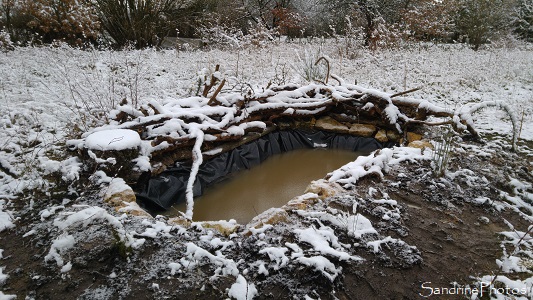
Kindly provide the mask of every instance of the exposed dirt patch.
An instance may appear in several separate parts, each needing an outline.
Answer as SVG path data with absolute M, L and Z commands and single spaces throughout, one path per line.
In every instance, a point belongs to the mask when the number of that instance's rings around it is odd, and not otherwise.
M 533 182 L 527 158 L 504 151 L 496 151 L 489 157 L 469 156 L 469 149 L 463 154 L 453 159 L 449 172 L 468 169 L 471 176 L 458 175 L 453 178 L 436 178 L 431 175 L 430 163 L 405 163 L 395 167 L 381 180 L 374 178 L 362 180 L 350 194 L 329 198 L 309 208 L 315 212 L 326 212 L 331 209 L 348 210 L 354 200 L 360 202 L 358 211 L 372 222 L 380 238 L 389 236 L 403 242 L 382 244 L 378 254 L 364 243 L 375 240 L 378 235 L 370 235 L 358 243 L 348 234 L 333 225 L 323 222 L 337 233 L 340 243 L 351 244 L 347 251 L 352 255 L 364 258 L 364 262 L 329 258 L 338 266 L 342 267 L 342 273 L 332 281 L 311 267 L 291 263 L 276 270 L 267 255 L 259 253 L 262 243 L 278 247 L 286 247 L 287 243 L 299 243 L 294 228 L 320 227 L 321 223 L 291 211 L 288 223 L 276 224 L 262 235 L 237 235 L 230 238 L 199 228 L 192 228 L 184 233 L 175 227 L 169 236 L 155 238 L 145 237 L 146 241 L 142 247 L 131 251 L 118 241 L 111 227 L 105 223 L 92 223 L 84 227 L 67 229 L 69 233 L 77 237 L 76 246 L 61 256 L 73 265 L 70 271 L 61 273 L 55 261 L 44 261 L 52 243 L 60 234 L 53 224 L 53 217 L 42 221 L 38 212 L 20 213 L 17 228 L 0 233 L 4 258 L 1 264 L 9 276 L 3 288 L 4 294 L 17 294 L 17 299 L 74 299 L 224 299 L 236 278 L 231 274 L 213 277 L 216 271 L 213 265 L 201 263 L 196 267 L 171 274 L 168 264 L 184 258 L 188 242 L 200 244 L 201 240 L 219 238 L 233 243 L 229 251 L 225 250 L 225 257 L 239 263 L 239 269 L 260 291 L 256 299 L 284 299 L 308 297 L 326 299 L 416 299 L 429 293 L 422 285 L 434 287 L 452 287 L 453 281 L 462 286 L 472 284 L 478 276 L 499 273 L 495 260 L 502 257 L 500 232 L 509 230 L 506 220 L 518 230 L 525 231 L 530 223 L 510 209 L 499 211 L 489 202 L 482 203 L 473 199 L 481 197 L 499 201 L 501 190 L 512 194 L 513 188 L 508 184 L 510 176 L 525 182 Z M 385 222 L 382 218 L 384 208 L 373 201 L 380 198 L 395 200 L 401 217 Z M 137 218 L 130 217 L 128 228 L 140 233 L 146 229 Z M 269 274 L 260 274 L 251 264 L 262 259 L 268 268 Z M 307 253 L 312 250 L 308 244 L 300 242 L 300 247 Z M 215 255 L 220 248 L 214 247 L 209 251 Z M 22 237 L 31 230 L 36 230 L 33 235 Z M 454 299 L 449 294 L 442 299 Z M 81 198 L 76 204 L 84 203 Z

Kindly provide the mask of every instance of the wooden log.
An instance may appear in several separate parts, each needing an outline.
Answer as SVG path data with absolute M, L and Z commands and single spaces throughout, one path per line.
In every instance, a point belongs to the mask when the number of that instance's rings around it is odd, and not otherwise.
M 281 93 L 296 90 L 301 87 L 294 85 L 271 87 L 259 95 L 247 94 L 234 104 L 236 110 L 235 117 L 241 117 L 246 113 L 246 117 L 238 121 L 234 119 L 222 128 L 202 126 L 204 134 L 215 136 L 214 140 L 204 141 L 202 151 L 220 147 L 226 152 L 251 140 L 247 137 L 261 136 L 273 128 L 277 128 L 277 124 L 291 124 L 298 126 L 304 118 L 328 116 L 342 123 L 350 124 L 361 123 L 373 125 L 377 128 L 396 132 L 399 124 L 404 132 L 411 126 L 434 126 L 451 125 L 458 130 L 454 112 L 428 105 L 419 100 L 404 98 L 400 96 L 420 90 L 416 88 L 390 95 L 362 91 L 351 85 L 345 85 L 343 80 L 333 74 L 328 76 L 338 81 L 342 88 L 330 85 L 305 87 L 301 89 L 306 94 L 294 93 L 283 93 L 284 97 L 290 97 L 286 104 L 273 97 Z M 125 111 L 117 113 L 116 120 L 123 124 L 122 128 L 136 130 L 146 140 L 151 140 L 152 146 L 159 147 L 152 153 L 152 165 L 154 170 L 164 169 L 168 165 L 172 165 L 177 160 L 190 160 L 195 140 L 186 136 L 177 138 L 173 137 L 166 131 L 157 136 L 146 137 L 146 132 L 164 125 L 172 118 L 168 115 L 162 116 L 156 105 L 148 104 L 139 110 L 146 118 L 141 118 Z M 189 126 L 196 124 L 207 124 L 206 121 L 215 124 L 224 118 L 224 110 L 207 109 L 200 118 L 197 109 L 191 114 L 186 113 L 188 108 L 184 108 L 183 113 L 175 113 L 175 117 L 185 124 L 182 129 L 187 132 Z M 260 120 L 269 126 L 267 131 L 260 126 L 253 126 L 245 128 L 244 135 L 227 135 L 229 127 Z M 210 106 L 222 105 L 217 99 L 226 83 L 224 78 L 206 103 Z M 384 110 L 391 104 L 396 106 L 402 116 L 392 124 Z M 214 73 L 209 83 L 205 85 L 202 95 L 206 97 L 218 80 Z M 460 121 L 469 133 L 478 138 L 480 134 L 465 120 Z M 432 116 L 446 119 L 438 122 L 427 121 Z M 215 72 L 219 71 L 219 65 L 216 65 Z M 371 109 L 363 109 L 367 104 Z M 247 107 L 255 105 L 253 110 Z M 148 108 L 154 111 L 152 115 Z M 163 142 L 168 144 L 163 148 Z

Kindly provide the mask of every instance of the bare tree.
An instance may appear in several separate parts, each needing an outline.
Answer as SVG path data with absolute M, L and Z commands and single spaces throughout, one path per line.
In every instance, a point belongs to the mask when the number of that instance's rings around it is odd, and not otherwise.
M 12 20 L 11 20 L 14 8 L 15 8 L 15 1 L 13 0 L 4 0 L 0 1 L 0 8 L 2 12 L 2 15 L 0 15 L 0 25 L 4 26 L 7 30 L 7 31 L 11 33 L 12 27 Z

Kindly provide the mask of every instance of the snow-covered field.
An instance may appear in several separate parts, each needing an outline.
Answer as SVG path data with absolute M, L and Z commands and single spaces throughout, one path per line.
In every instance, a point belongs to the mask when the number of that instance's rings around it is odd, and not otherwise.
M 0 195 L 5 199 L 28 188 L 45 184 L 37 172 L 38 160 L 49 171 L 60 168 L 58 164 L 47 163 L 46 153 L 69 138 L 102 124 L 106 114 L 124 99 L 139 105 L 151 99 L 179 98 L 193 95 L 197 89 L 198 78 L 219 63 L 223 75 L 230 82 L 225 86 L 236 90 L 260 92 L 269 84 L 306 83 L 301 75 L 308 64 L 323 55 L 330 57 L 332 72 L 349 82 L 356 82 L 361 86 L 393 93 L 414 88 L 422 88 L 409 96 L 428 100 L 448 108 L 458 108 L 468 102 L 503 100 L 512 106 L 521 124 L 521 138 L 533 140 L 533 126 L 526 126 L 533 122 L 533 51 L 530 45 L 512 49 L 502 48 L 476 52 L 460 45 L 413 45 L 409 49 L 372 52 L 361 50 L 355 51 L 355 59 L 346 59 L 339 55 L 339 50 L 333 40 L 319 44 L 282 44 L 261 48 L 252 48 L 228 51 L 189 52 L 144 50 L 119 52 L 99 51 L 84 51 L 68 48 L 22 48 L 0 55 L 0 101 L 1 105 L 0 162 L 6 175 L 1 180 Z M 502 113 L 489 111 L 476 120 L 477 127 L 488 132 L 510 133 L 510 122 L 501 119 Z M 65 176 L 75 176 L 66 171 Z
M 490 101 L 505 101 L 513 109 L 521 130 L 519 148 L 532 154 L 522 141 L 533 141 L 533 45 L 524 45 L 514 48 L 495 48 L 475 52 L 460 45 L 413 45 L 407 48 L 372 52 L 363 49 L 351 51 L 351 59 L 342 56 L 347 51 L 332 40 L 313 43 L 281 43 L 259 48 L 186 52 L 169 50 L 113 51 L 82 51 L 66 47 L 50 48 L 20 48 L 0 55 L 0 232 L 17 227 L 17 210 L 31 211 L 35 205 L 44 224 L 34 226 L 35 232 L 27 231 L 29 236 L 49 225 L 58 233 L 57 239 L 49 242 L 45 261 L 56 261 L 59 273 L 68 274 L 72 267 L 65 254 L 81 240 L 66 231 L 74 223 L 107 222 L 116 230 L 121 241 L 134 248 L 143 247 L 144 237 L 161 238 L 167 235 L 187 235 L 185 228 L 165 225 L 159 221 L 145 220 L 136 235 L 125 229 L 126 218 L 93 206 L 97 202 L 77 203 L 76 197 L 83 193 L 75 183 L 79 180 L 81 161 L 66 150 L 66 141 L 105 123 L 108 112 L 125 99 L 135 106 L 153 99 L 178 98 L 194 95 L 198 88 L 198 80 L 220 63 L 222 76 L 228 79 L 227 88 L 244 93 L 259 93 L 268 85 L 306 84 L 302 74 L 309 63 L 321 56 L 329 57 L 332 72 L 350 83 L 391 93 L 418 88 L 410 97 L 427 100 L 438 105 L 454 109 L 471 102 Z M 269 261 L 258 261 L 246 268 L 224 254 L 225 249 L 235 246 L 231 239 L 223 240 L 207 232 L 198 243 L 188 241 L 182 260 L 166 262 L 170 277 L 192 267 L 204 258 L 217 267 L 214 276 L 233 276 L 234 284 L 227 290 L 227 296 L 242 299 L 261 294 L 261 288 L 252 282 L 248 272 L 269 273 L 283 268 L 292 263 L 307 266 L 333 281 L 343 270 L 327 258 L 357 261 L 361 258 L 350 252 L 350 246 L 338 242 L 332 227 L 345 227 L 348 235 L 358 239 L 365 233 L 376 233 L 371 223 L 354 208 L 354 216 L 328 211 L 314 213 L 299 211 L 301 218 L 332 224 L 314 230 L 310 227 L 293 230 L 297 241 L 275 248 L 265 237 L 266 226 L 252 233 Z M 481 133 L 499 133 L 508 143 L 512 131 L 510 122 L 502 112 L 488 108 L 473 121 Z M 504 271 L 532 272 L 518 262 L 524 257 L 533 258 L 530 238 L 520 239 L 528 233 L 511 230 L 504 234 L 510 244 L 524 241 L 525 246 L 498 262 Z M 502 196 L 518 210 L 533 212 L 531 183 L 508 178 L 516 193 Z M 411 159 L 430 160 L 432 154 L 412 153 L 407 150 L 398 149 L 383 153 L 381 168 Z M 378 253 L 382 244 L 393 244 L 403 249 L 411 247 L 401 240 L 379 235 L 373 239 L 361 241 Z M 383 206 L 384 218 L 399 219 L 395 201 L 384 195 L 371 198 Z M 530 276 L 522 282 L 508 280 L 507 286 L 532 288 L 533 280 Z M 0 260 L 0 287 L 9 281 L 10 270 L 3 268 Z M 491 148 L 463 146 L 479 155 L 490 155 Z M 457 177 L 477 177 L 466 172 L 450 173 L 448 177 L 451 182 Z M 57 179 L 68 188 L 68 197 L 58 192 Z M 218 250 L 215 255 L 199 247 L 203 242 Z M 303 250 L 298 243 L 312 244 L 312 250 Z M 0 299 L 11 299 L 1 291 Z M 333 177 L 343 178 L 340 169 Z M 77 207 L 72 203 L 92 206 Z M 492 279 L 483 277 L 482 283 Z M 18 294 L 11 289 L 7 294 Z

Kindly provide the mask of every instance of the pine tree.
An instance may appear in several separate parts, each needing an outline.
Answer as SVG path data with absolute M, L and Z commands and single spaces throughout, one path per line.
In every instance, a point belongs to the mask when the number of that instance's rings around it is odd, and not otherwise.
M 464 36 L 469 44 L 471 44 L 474 50 L 478 50 L 481 45 L 490 41 L 490 39 L 499 35 L 508 23 L 508 18 L 509 14 L 507 1 L 503 0 L 458 0 L 458 12 L 456 22 L 458 34 Z
M 527 41 L 533 42 L 533 2 L 530 0 L 521 0 L 515 9 L 515 12 L 513 18 L 513 25 L 514 31 L 518 36 Z

